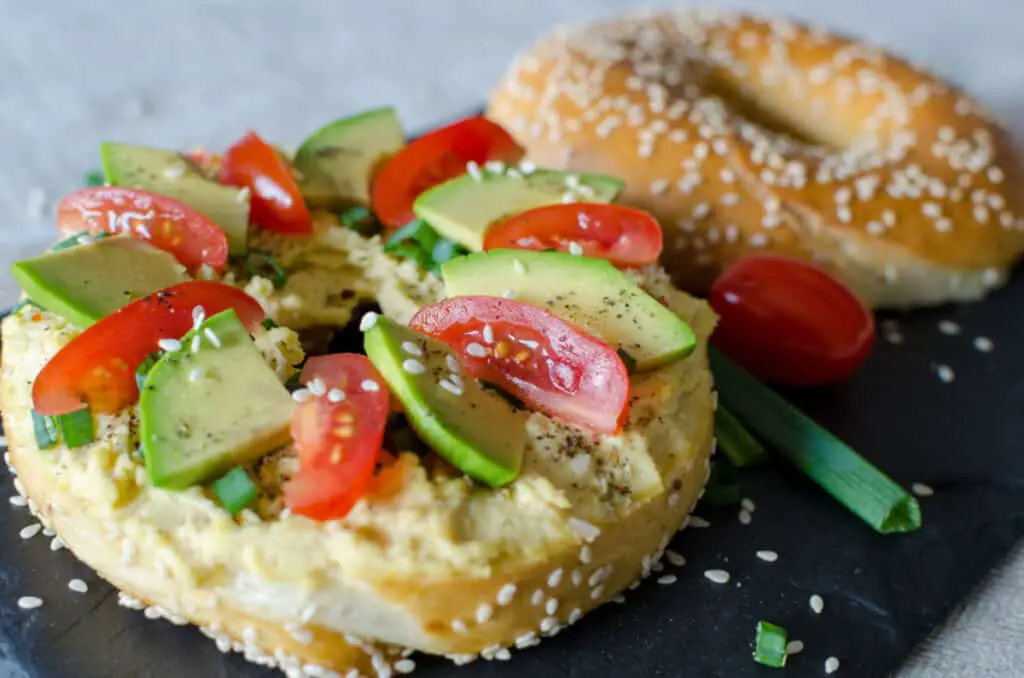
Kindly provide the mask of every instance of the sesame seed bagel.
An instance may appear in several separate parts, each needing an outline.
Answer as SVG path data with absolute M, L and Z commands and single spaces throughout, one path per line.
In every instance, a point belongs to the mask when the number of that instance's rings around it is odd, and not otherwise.
M 819 262 L 877 307 L 902 307 L 978 299 L 1003 282 L 1024 248 L 1024 206 L 1017 188 L 1021 179 L 1020 160 L 1006 132 L 962 92 L 907 62 L 851 39 L 788 21 L 700 11 L 646 14 L 563 29 L 544 38 L 516 60 L 492 96 L 487 114 L 510 129 L 537 164 L 612 174 L 628 181 L 621 200 L 652 212 L 663 224 L 666 241 L 663 263 L 678 283 L 696 293 L 706 291 L 722 268 L 746 254 L 771 252 Z
M 294 450 L 282 449 L 250 469 L 262 492 L 257 504 L 234 519 L 201 486 L 175 493 L 150 486 L 138 450 L 138 408 L 96 417 L 97 441 L 83 447 L 38 449 L 33 431 L 31 385 L 42 366 L 78 333 L 56 315 L 27 306 L 4 320 L 0 402 L 18 491 L 29 497 L 34 512 L 61 537 L 73 553 L 123 592 L 122 603 L 180 623 L 195 623 L 224 650 L 235 649 L 252 661 L 278 667 L 291 676 L 390 675 L 408 670 L 413 649 L 465 661 L 478 657 L 504 659 L 510 649 L 529 647 L 555 634 L 651 571 L 673 534 L 683 526 L 706 481 L 713 444 L 714 397 L 705 346 L 715 320 L 707 305 L 675 289 L 662 270 L 653 267 L 634 273 L 637 281 L 691 324 L 699 346 L 688 358 L 633 378 L 629 416 L 622 435 L 593 437 L 535 412 L 528 421 L 529 439 L 522 474 L 506 488 L 489 490 L 432 457 L 403 452 L 387 472 L 402 482 L 375 485 L 342 521 L 315 522 L 282 510 L 280 486 L 295 469 Z M 379 238 L 365 239 L 326 215 L 311 239 L 259 236 L 255 242 L 292 274 L 281 290 L 261 278 L 229 280 L 251 292 L 284 327 L 254 331 L 254 343 L 283 381 L 302 359 L 295 330 L 331 323 L 345 325 L 359 302 L 376 300 L 386 314 L 404 323 L 420 306 L 440 298 L 440 280 L 384 253 Z

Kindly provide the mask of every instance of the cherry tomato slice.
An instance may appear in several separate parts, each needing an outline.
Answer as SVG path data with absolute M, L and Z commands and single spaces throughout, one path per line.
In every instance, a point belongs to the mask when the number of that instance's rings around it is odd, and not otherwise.
M 758 255 L 742 259 L 726 270 L 714 283 L 708 300 L 721 318 L 711 340 L 718 348 L 763 380 L 791 386 L 815 386 L 841 381 L 854 373 L 871 352 L 875 339 L 875 326 L 872 313 L 855 294 L 825 271 L 808 263 L 778 256 Z
M 159 350 L 158 341 L 166 338 L 179 339 L 193 327 L 193 311 L 198 305 L 203 308 L 207 317 L 228 309 L 234 309 L 242 323 L 252 331 L 264 319 L 264 312 L 258 302 L 244 292 L 223 283 L 211 281 L 185 281 L 134 301 L 92 325 L 62 348 L 41 370 L 33 386 L 34 409 L 41 414 L 55 416 L 77 410 L 87 403 L 94 413 L 113 413 L 133 403 L 138 398 L 135 371 L 148 356 Z
M 309 358 L 300 379 L 308 385 L 318 379 L 314 395 L 297 407 L 292 419 L 292 434 L 300 461 L 300 470 L 284 487 L 285 502 L 294 513 L 318 520 L 338 519 L 345 516 L 370 486 L 381 449 L 389 408 L 389 396 L 382 379 L 366 356 L 357 354 L 334 354 Z M 341 400 L 337 391 L 345 394 Z
M 438 129 L 417 138 L 396 154 L 384 165 L 373 180 L 371 194 L 373 210 L 380 221 L 392 229 L 400 228 L 415 218 L 412 208 L 415 198 L 429 188 L 465 173 L 467 163 L 473 161 L 481 164 L 493 160 L 516 164 L 523 156 L 524 151 L 501 126 L 481 116 L 472 116 Z
M 530 407 L 566 422 L 599 433 L 614 433 L 620 430 L 627 410 L 630 387 L 627 369 L 613 347 L 543 309 L 513 300 L 481 296 L 451 298 L 423 308 L 410 320 L 410 327 L 439 339 L 455 349 L 470 376 L 499 386 Z
M 204 215 L 185 204 L 168 197 L 142 190 L 110 186 L 80 189 L 63 198 L 56 209 L 59 232 L 66 236 L 85 231 L 92 233 L 124 233 L 153 245 L 174 255 L 180 263 L 193 272 L 205 263 L 219 272 L 225 266 L 228 256 L 228 243 L 225 233 Z
M 290 235 L 307 235 L 313 232 L 312 219 L 288 164 L 273 147 L 262 139 L 254 132 L 250 132 L 225 152 L 221 165 L 221 182 L 230 185 L 249 188 L 251 192 L 251 221 L 267 230 Z
M 663 240 L 661 227 L 653 216 L 643 211 L 617 204 L 577 203 L 543 206 L 513 215 L 491 227 L 485 236 L 484 249 L 519 249 L 540 250 L 553 249 L 607 260 L 620 268 L 639 267 L 656 262 L 662 250 Z

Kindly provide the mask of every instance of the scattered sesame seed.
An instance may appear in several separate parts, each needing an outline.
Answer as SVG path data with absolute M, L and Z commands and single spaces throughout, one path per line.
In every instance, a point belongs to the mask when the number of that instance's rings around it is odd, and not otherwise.
M 488 173 L 495 174 L 504 174 L 506 167 L 505 163 L 499 160 L 490 160 L 485 163 L 484 168 Z
M 517 591 L 517 586 L 513 583 L 506 583 L 499 591 L 496 597 L 497 605 L 504 607 L 511 603 Z
M 582 582 L 582 574 L 579 569 L 573 569 L 570 574 L 570 579 L 573 586 L 579 586 Z
M 517 274 L 522 275 L 526 273 L 527 271 L 525 266 L 520 259 L 514 257 L 513 262 L 513 271 Z
M 464 392 L 463 388 L 449 379 L 441 379 L 438 383 L 441 388 L 456 396 L 461 396 Z
M 371 379 L 367 379 L 362 381 L 360 385 L 361 389 L 365 392 L 376 392 L 380 390 L 380 385 L 375 381 Z
M 466 627 L 465 623 L 460 620 L 453 620 L 451 623 L 451 627 L 453 631 L 460 634 L 464 634 L 468 632 L 468 628 Z
M 380 315 L 372 311 L 364 313 L 360 320 L 359 329 L 361 332 L 365 332 L 374 327 Z
M 537 588 L 531 596 L 530 601 L 532 606 L 538 606 L 543 603 L 545 598 L 545 594 L 543 590 Z
M 751 499 L 747 498 L 743 498 L 741 501 L 741 507 L 745 510 L 752 513 L 755 511 L 756 507 L 754 503 Z
M 973 344 L 974 348 L 978 351 L 987 353 L 993 351 L 994 345 L 990 339 L 984 336 L 979 336 L 974 339 Z
M 809 603 L 810 607 L 815 614 L 821 614 L 824 609 L 824 601 L 822 597 L 817 594 L 812 594 L 809 599 Z
M 525 175 L 528 175 L 532 173 L 536 170 L 536 165 L 532 162 L 528 160 L 522 160 L 518 165 L 519 171 Z
M 88 592 L 88 586 L 85 581 L 77 578 L 73 578 L 68 583 L 68 587 L 71 591 L 84 594 Z
M 483 174 L 480 167 L 478 163 L 474 161 L 469 161 L 466 165 L 466 170 L 469 175 L 476 181 L 481 181 L 483 178 Z
M 579 559 L 581 563 L 585 565 L 590 563 L 592 559 L 592 554 L 589 546 L 584 545 L 580 548 L 579 555 Z
M 677 567 L 682 567 L 686 565 L 686 559 L 684 556 L 673 550 L 670 549 L 665 552 L 666 557 L 670 564 Z
M 567 519 L 567 524 L 569 528 L 587 542 L 593 542 L 600 534 L 600 529 L 587 521 L 572 516 Z M 581 562 L 583 559 L 583 551 L 581 548 Z M 582 561 L 585 563 L 588 561 Z
M 570 241 L 568 244 L 568 250 L 570 254 L 577 256 L 581 256 L 584 251 L 582 247 L 578 242 L 574 241 Z
M 216 348 L 221 348 L 221 342 L 219 338 L 213 331 L 211 328 L 208 327 L 204 329 L 203 334 L 210 343 Z
M 946 365 L 937 365 L 935 368 L 936 373 L 940 381 L 944 383 L 951 383 L 955 378 L 955 374 L 952 368 Z
M 194 367 L 189 373 L 189 382 L 196 382 L 200 380 L 204 377 L 206 373 L 204 369 L 200 367 Z
M 508 661 L 511 659 L 511 655 L 510 651 L 506 648 L 500 648 L 494 653 L 494 658 L 499 661 Z
M 678 579 L 676 575 L 669 574 L 658 578 L 657 583 L 661 585 L 670 585 L 676 583 Z
M 691 514 L 688 519 L 687 526 L 693 528 L 707 528 L 711 526 L 711 523 L 705 519 L 695 514 Z
M 673 493 L 669 495 L 667 502 L 670 507 L 674 507 L 678 505 L 679 499 L 679 493 Z
M 196 353 L 200 350 L 201 346 L 201 334 L 195 334 L 191 341 L 190 349 L 192 353 Z
M 27 499 L 20 495 L 12 495 L 9 499 L 10 504 L 15 507 L 23 507 L 27 506 Z
M 556 569 L 549 574 L 547 581 L 548 588 L 556 588 L 560 585 L 563 575 L 564 571 L 561 567 Z
M 66 546 L 63 540 L 58 536 L 56 536 L 51 539 L 50 545 L 50 549 L 53 553 L 62 549 Z
M 824 668 L 826 674 L 833 674 L 839 670 L 840 663 L 838 658 L 834 657 L 828 657 L 825 662 Z
M 298 403 L 302 403 L 307 401 L 312 397 L 312 393 L 308 389 L 300 388 L 293 392 L 292 392 L 291 396 L 294 401 Z
M 507 289 L 502 292 L 502 298 L 511 299 L 515 298 L 516 294 L 514 290 L 510 289 Z
M 741 509 L 738 515 L 738 519 L 741 524 L 746 525 L 750 525 L 752 521 L 752 515 L 749 511 L 745 509 Z
M 611 597 L 611 602 L 613 602 L 619 604 L 624 604 L 626 601 L 625 597 L 621 594 L 616 594 L 612 599 Z
M 408 674 L 413 672 L 416 668 L 416 664 L 414 660 L 406 658 L 396 661 L 393 667 L 395 671 L 400 674 Z
M 539 628 L 542 633 L 549 633 L 555 629 L 558 625 L 558 621 L 555 617 L 549 616 L 542 619 Z
M 760 550 L 756 552 L 756 557 L 764 562 L 773 563 L 777 561 L 779 556 L 776 551 L 770 550 Z
M 793 655 L 798 654 L 803 651 L 804 647 L 804 643 L 800 640 L 792 640 L 787 643 L 786 648 L 786 655 Z
M 487 355 L 487 349 L 474 341 L 470 341 L 466 346 L 466 353 L 475 358 L 485 358 Z
M 723 569 L 709 569 L 704 572 L 705 578 L 714 583 L 719 584 L 725 584 L 729 582 L 731 578 L 730 573 Z
M 571 625 L 579 621 L 583 614 L 581 609 L 576 608 L 571 611 L 569 616 L 566 622 Z
M 604 584 L 600 584 L 591 590 L 590 595 L 591 599 L 597 600 L 603 595 L 604 591 Z
M 404 341 L 401 345 L 402 349 L 407 353 L 414 356 L 420 357 L 424 354 L 422 349 L 419 345 L 414 342 L 410 341 Z
M 452 354 L 447 354 L 445 359 L 448 370 L 453 373 L 458 373 L 460 370 L 460 366 L 458 361 Z
M 478 624 L 483 624 L 489 621 L 493 615 L 494 609 L 489 603 L 483 603 L 477 608 L 475 617 Z
M 545 611 L 550 617 L 556 614 L 559 605 L 559 601 L 553 597 L 548 599 L 545 605 Z
M 37 609 L 43 605 L 43 601 L 41 598 L 34 596 L 24 596 L 18 599 L 17 604 L 20 609 L 27 610 Z
M 157 343 L 159 348 L 164 351 L 171 352 L 179 351 L 182 347 L 181 343 L 178 339 L 168 338 L 160 338 Z
M 517 648 L 522 649 L 536 645 L 539 641 L 536 632 L 530 632 L 519 636 L 515 640 L 515 644 Z
M 204 322 L 206 315 L 204 307 L 201 305 L 196 305 L 192 310 L 193 328 L 196 329 Z
M 337 403 L 345 400 L 346 395 L 343 390 L 336 388 L 332 388 L 327 394 L 327 400 L 332 403 Z
M 920 482 L 916 482 L 912 484 L 911 489 L 914 494 L 919 497 L 929 497 L 934 495 L 934 489 L 928 485 Z
M 26 526 L 20 530 L 19 537 L 23 540 L 27 540 L 32 538 L 39 534 L 43 527 L 37 523 Z

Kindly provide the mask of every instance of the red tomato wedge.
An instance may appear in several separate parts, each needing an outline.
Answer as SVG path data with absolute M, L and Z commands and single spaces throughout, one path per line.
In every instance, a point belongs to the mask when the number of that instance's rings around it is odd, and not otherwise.
M 577 203 L 543 206 L 513 215 L 491 227 L 485 236 L 484 249 L 517 249 L 540 250 L 554 249 L 608 260 L 619 268 L 639 267 L 656 262 L 662 251 L 663 239 L 661 227 L 655 218 L 647 212 L 616 204 Z
M 291 430 L 300 461 L 300 470 L 284 487 L 285 504 L 295 513 L 316 520 L 342 519 L 369 489 L 379 457 L 389 410 L 389 395 L 383 380 L 366 356 L 357 354 L 334 354 L 309 358 L 300 379 L 314 394 L 295 409 Z
M 515 164 L 524 156 L 524 151 L 501 126 L 481 116 L 472 116 L 438 129 L 417 138 L 396 154 L 384 165 L 373 180 L 371 191 L 372 209 L 380 221 L 392 229 L 400 228 L 415 218 L 412 207 L 416 196 L 430 188 L 465 173 L 467 163 L 471 161 L 481 164 L 492 160 Z
M 85 231 L 92 233 L 126 234 L 151 244 L 174 255 L 180 263 L 193 272 L 205 263 L 219 272 L 225 266 L 228 256 L 228 243 L 225 233 L 204 215 L 185 204 L 168 197 L 142 190 L 111 186 L 80 189 L 62 199 L 57 208 L 58 228 L 63 235 L 68 236 Z
M 268 230 L 289 235 L 307 235 L 313 232 L 312 219 L 288 164 L 273 147 L 253 132 L 249 132 L 246 136 L 225 151 L 222 159 L 220 177 L 221 183 L 248 188 L 251 192 L 251 221 Z
M 439 339 L 455 349 L 470 376 L 500 387 L 530 407 L 564 421 L 598 433 L 615 433 L 620 430 L 627 410 L 630 387 L 627 369 L 613 347 L 543 309 L 513 300 L 481 296 L 451 298 L 423 308 L 410 320 L 410 327 Z
M 714 345 L 763 380 L 791 386 L 816 386 L 840 381 L 851 376 L 872 351 L 875 339 L 875 325 L 872 313 L 855 294 L 824 270 L 802 261 L 771 255 L 758 255 L 742 259 L 727 269 L 714 283 L 708 300 L 721 318 L 712 337 Z
M 208 317 L 228 309 L 234 309 L 245 326 L 252 331 L 263 320 L 264 312 L 258 302 L 244 292 L 223 283 L 210 281 L 185 281 L 130 303 L 88 328 L 62 348 L 41 370 L 33 386 L 34 409 L 41 414 L 54 416 L 68 413 L 88 404 L 93 413 L 113 413 L 135 402 L 138 396 L 135 371 L 150 354 L 159 351 L 159 339 L 180 339 L 194 326 L 193 310 L 200 305 Z

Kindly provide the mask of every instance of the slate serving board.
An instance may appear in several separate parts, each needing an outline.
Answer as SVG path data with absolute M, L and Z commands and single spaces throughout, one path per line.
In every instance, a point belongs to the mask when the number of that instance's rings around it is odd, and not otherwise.
M 691 529 L 679 534 L 670 546 L 689 560 L 683 568 L 670 565 L 626 596 L 626 604 L 608 604 L 540 647 L 514 652 L 512 662 L 479 662 L 457 669 L 444 661 L 418 656 L 418 675 L 427 678 L 452 675 L 464 678 L 612 676 L 618 678 L 682 677 L 822 676 L 825 657 L 839 657 L 841 675 L 871 678 L 889 675 L 1024 535 L 1024 350 L 1024 276 L 982 304 L 882 316 L 898 323 L 904 343 L 892 344 L 881 337 L 867 365 L 851 380 L 834 388 L 787 394 L 799 405 L 906 486 L 919 481 L 936 488 L 935 496 L 921 499 L 925 526 L 914 535 L 878 535 L 781 462 L 742 474 L 743 493 L 757 504 L 751 526 L 739 524 L 736 508 L 698 507 L 697 513 L 712 522 L 711 529 Z M 0 471 L 0 674 L 13 678 L 102 678 L 255 677 L 280 675 L 221 652 L 193 628 L 146 620 L 141 613 L 118 607 L 116 593 L 65 550 L 53 554 L 44 535 L 23 541 L 18 530 L 32 522 L 26 508 L 9 508 L 5 498 L 14 492 L 7 472 Z M 749 656 L 757 620 L 773 620 L 805 643 L 805 651 L 791 658 L 784 674 L 756 665 Z M 727 585 L 714 585 L 701 574 L 711 568 L 727 569 L 733 577 Z M 29 613 L 16 607 L 18 597 L 40 595 L 46 605 Z M 944 318 L 959 323 L 963 333 L 948 337 L 936 327 Z M 995 351 L 983 354 L 971 346 L 976 335 L 991 338 Z M 947 385 L 936 379 L 936 366 L 952 366 L 957 378 Z M 807 601 L 814 592 L 825 598 L 824 614 L 813 615 Z M 68 591 L 67 581 L 75 576 L 89 582 L 85 595 Z M 768 564 L 754 556 L 759 549 L 776 550 L 780 560 Z M 678 582 L 662 586 L 654 580 L 665 574 L 677 574 Z

